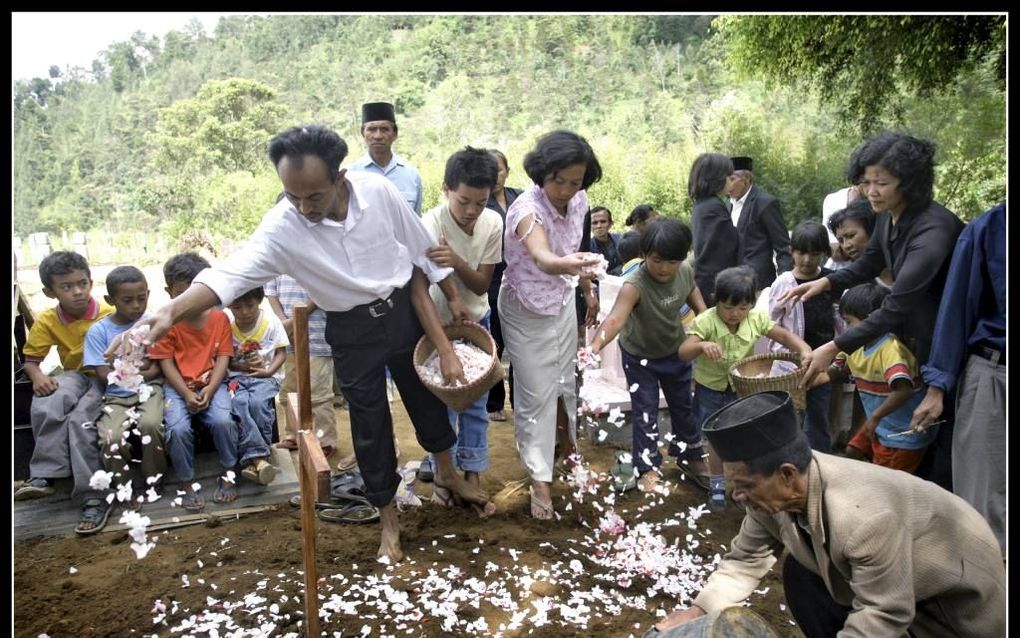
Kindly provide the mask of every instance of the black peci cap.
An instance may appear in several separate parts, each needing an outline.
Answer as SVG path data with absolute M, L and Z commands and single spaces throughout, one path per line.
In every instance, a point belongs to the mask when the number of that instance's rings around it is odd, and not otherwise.
M 790 394 L 782 391 L 769 391 L 750 395 L 726 406 L 709 416 L 703 425 L 703 432 L 721 459 L 728 462 L 740 462 L 755 458 L 779 448 L 794 440 L 800 432 L 800 427 Z
M 362 123 L 374 121 L 388 121 L 396 123 L 395 116 L 395 109 L 393 104 L 384 102 L 363 103 L 362 110 Z
M 752 171 L 752 158 L 744 156 L 731 157 L 731 159 L 735 171 L 744 170 L 748 171 Z

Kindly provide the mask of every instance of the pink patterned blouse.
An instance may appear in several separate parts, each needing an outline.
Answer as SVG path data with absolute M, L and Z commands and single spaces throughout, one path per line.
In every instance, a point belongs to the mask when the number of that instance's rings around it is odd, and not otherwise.
M 565 304 L 574 302 L 575 277 L 546 274 L 540 270 L 521 240 L 514 231 L 524 217 L 532 214 L 534 222 L 543 225 L 551 251 L 560 256 L 578 252 L 582 238 L 584 219 L 589 207 L 585 190 L 580 190 L 568 203 L 566 216 L 561 215 L 552 204 L 542 189 L 537 185 L 529 188 L 514 201 L 507 211 L 504 244 L 506 266 L 502 283 L 525 307 L 540 315 L 557 315 Z M 533 229 L 533 224 L 526 229 L 525 238 Z

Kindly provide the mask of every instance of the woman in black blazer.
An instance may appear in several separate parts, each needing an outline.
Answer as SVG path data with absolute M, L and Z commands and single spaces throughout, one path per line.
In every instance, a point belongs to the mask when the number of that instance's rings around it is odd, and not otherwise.
M 688 185 L 688 195 L 695 202 L 692 214 L 692 224 L 694 240 L 694 263 L 695 281 L 708 307 L 715 305 L 714 280 L 720 271 L 740 264 L 739 237 L 730 215 L 729 209 L 723 197 L 730 179 L 734 171 L 732 162 L 727 156 L 714 153 L 706 153 L 698 156 L 692 165 Z

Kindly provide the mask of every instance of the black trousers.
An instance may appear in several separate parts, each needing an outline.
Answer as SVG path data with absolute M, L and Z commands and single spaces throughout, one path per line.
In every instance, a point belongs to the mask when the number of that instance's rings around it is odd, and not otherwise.
M 399 485 L 393 441 L 393 423 L 386 392 L 386 368 L 388 367 L 414 427 L 419 444 L 429 452 L 441 452 L 455 445 L 456 435 L 449 422 L 446 406 L 422 384 L 413 367 L 413 350 L 423 331 L 410 301 L 409 284 L 389 297 L 394 306 L 382 316 L 374 317 L 364 305 L 345 312 L 327 312 L 325 337 L 331 348 L 337 378 L 341 391 L 348 403 L 355 454 L 366 486 L 366 495 L 372 504 L 381 507 L 391 502 Z
M 792 555 L 788 555 L 783 565 L 783 586 L 787 602 L 798 626 L 807 638 L 832 638 L 843 629 L 851 608 L 839 605 L 831 597 L 821 577 L 799 563 Z
M 497 296 L 489 295 L 490 315 L 490 330 L 497 347 L 497 358 L 502 359 L 504 348 L 504 341 L 497 305 L 498 291 L 497 287 Z M 503 381 L 501 380 L 489 390 L 486 408 L 488 412 L 495 412 L 504 408 L 506 397 L 506 392 Z M 513 384 L 513 367 L 509 366 L 507 381 L 509 385 L 509 394 L 511 409 L 514 403 Z

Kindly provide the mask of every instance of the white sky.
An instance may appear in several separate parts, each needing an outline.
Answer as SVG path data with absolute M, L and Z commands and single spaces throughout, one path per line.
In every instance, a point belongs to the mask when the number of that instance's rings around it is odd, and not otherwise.
M 12 80 L 47 77 L 50 65 L 60 66 L 62 73 L 67 67 L 80 66 L 90 70 L 92 61 L 113 42 L 128 40 L 136 30 L 162 38 L 169 30 L 182 30 L 193 17 L 197 17 L 204 25 L 207 33 L 211 35 L 220 17 L 230 13 L 163 12 L 12 12 Z

